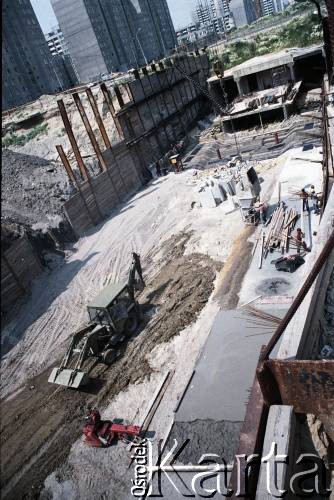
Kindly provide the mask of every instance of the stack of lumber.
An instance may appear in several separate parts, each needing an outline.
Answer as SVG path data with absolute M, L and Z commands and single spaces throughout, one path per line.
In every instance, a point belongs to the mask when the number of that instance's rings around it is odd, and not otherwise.
M 292 237 L 291 232 L 294 228 L 298 215 L 298 214 L 294 208 L 289 209 L 288 210 L 284 204 L 280 204 L 273 213 L 268 228 L 264 245 L 264 257 L 266 258 L 269 252 L 275 249 L 279 250 L 283 254 L 288 251 L 290 245 L 294 246 L 298 245 L 296 239 Z

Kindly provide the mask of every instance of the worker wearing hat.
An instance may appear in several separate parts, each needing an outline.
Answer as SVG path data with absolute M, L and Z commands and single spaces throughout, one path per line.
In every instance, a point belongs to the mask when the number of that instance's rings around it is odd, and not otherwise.
M 305 251 L 309 252 L 310 250 L 307 246 L 305 242 L 304 240 L 303 242 L 303 237 L 306 235 L 302 232 L 301 228 L 297 228 L 296 233 L 297 247 L 297 251 L 298 255 L 300 252 L 300 250 L 302 247 Z
M 305 189 L 306 188 L 302 188 L 302 189 L 299 194 L 299 195 L 303 202 L 303 211 L 309 211 L 308 198 L 309 196 Z

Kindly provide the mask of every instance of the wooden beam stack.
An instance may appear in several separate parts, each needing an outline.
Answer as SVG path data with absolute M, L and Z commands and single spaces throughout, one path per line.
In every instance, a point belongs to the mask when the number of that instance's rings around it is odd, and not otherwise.
M 294 208 L 287 210 L 285 205 L 279 204 L 272 215 L 264 245 L 264 257 L 266 258 L 271 249 L 279 249 L 283 255 L 286 252 L 288 252 L 290 244 L 296 246 L 296 240 L 291 234 L 297 220 L 298 214 Z

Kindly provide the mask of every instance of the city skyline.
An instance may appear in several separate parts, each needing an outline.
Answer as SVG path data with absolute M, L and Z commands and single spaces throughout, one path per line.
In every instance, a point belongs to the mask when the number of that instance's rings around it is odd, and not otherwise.
M 192 22 L 192 12 L 196 4 L 196 0 L 167 0 L 175 30 Z M 31 0 L 31 3 L 42 29 L 44 33 L 48 33 L 53 27 L 57 26 L 58 23 L 52 7 L 50 0 Z

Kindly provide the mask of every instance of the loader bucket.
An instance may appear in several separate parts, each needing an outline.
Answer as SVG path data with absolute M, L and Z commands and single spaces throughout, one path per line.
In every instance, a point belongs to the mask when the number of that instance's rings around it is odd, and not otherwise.
M 54 368 L 51 373 L 49 377 L 48 382 L 68 387 L 76 389 L 83 385 L 87 384 L 89 380 L 88 376 L 85 372 L 72 370 L 73 369 L 64 369 Z

